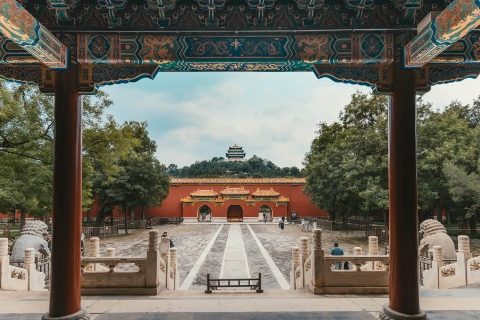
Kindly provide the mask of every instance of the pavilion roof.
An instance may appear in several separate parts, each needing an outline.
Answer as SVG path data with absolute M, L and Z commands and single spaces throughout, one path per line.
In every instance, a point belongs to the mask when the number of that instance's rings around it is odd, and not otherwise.
M 223 194 L 221 195 L 246 195 L 250 194 L 250 191 L 245 189 L 244 187 L 227 187 L 219 193 Z
M 278 197 L 280 194 L 277 192 L 272 189 L 274 188 L 269 188 L 271 189 L 264 190 L 258 189 L 254 192 L 251 194 L 255 197 Z
M 211 190 L 199 190 L 195 191 L 190 194 L 193 197 L 214 197 L 218 196 L 218 193 L 210 189 Z

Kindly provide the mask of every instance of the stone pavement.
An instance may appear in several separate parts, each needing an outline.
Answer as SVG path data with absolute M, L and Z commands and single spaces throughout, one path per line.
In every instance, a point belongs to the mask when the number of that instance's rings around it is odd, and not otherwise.
M 138 319 L 147 320 L 151 319 L 194 320 L 214 319 L 242 320 L 263 319 L 270 320 L 296 319 L 300 320 L 319 319 L 377 319 L 379 311 L 389 299 L 384 295 L 360 296 L 356 295 L 324 296 L 315 296 L 305 291 L 273 290 L 260 294 L 248 292 L 218 292 L 208 295 L 200 291 L 163 291 L 159 296 L 87 296 L 82 299 L 83 307 L 89 311 L 93 320 L 128 319 Z M 424 290 L 420 291 L 422 308 L 427 311 L 429 319 L 438 320 L 480 320 L 480 288 L 456 290 Z M 16 292 L 0 291 L 0 320 L 39 319 L 40 315 L 48 309 L 48 292 Z
M 236 224 L 229 225 L 229 230 L 225 249 L 220 272 L 220 279 L 230 279 L 241 278 L 245 279 L 250 278 L 250 272 L 247 260 L 245 248 L 241 230 L 240 225 Z

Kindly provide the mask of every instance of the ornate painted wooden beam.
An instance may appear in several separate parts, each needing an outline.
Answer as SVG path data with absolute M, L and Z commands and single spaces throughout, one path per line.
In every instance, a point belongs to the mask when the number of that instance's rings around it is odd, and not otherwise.
M 393 34 L 378 32 L 366 33 L 296 34 L 283 34 L 273 35 L 269 34 L 241 35 L 230 34 L 218 35 L 181 36 L 152 33 L 119 33 L 115 34 L 83 33 L 78 35 L 77 42 L 77 57 L 78 63 L 88 65 L 108 64 L 115 65 L 169 65 L 176 64 L 183 71 L 197 71 L 182 69 L 190 65 L 215 66 L 216 71 L 219 65 L 224 65 L 224 69 L 228 71 L 228 65 L 243 63 L 271 65 L 282 65 L 286 67 L 278 71 L 309 71 L 313 64 L 377 64 L 381 65 L 390 64 L 393 60 Z
M 475 28 L 480 25 L 480 0 L 455 0 L 444 10 L 436 16 L 431 13 L 419 26 L 419 34 L 406 45 L 404 49 L 404 65 L 407 67 L 419 67 L 428 63 L 450 46 L 462 38 Z
M 54 69 L 64 69 L 68 68 L 68 49 L 37 20 L 17 2 L 14 0 L 0 0 L 0 32 L 6 37 L 16 44 L 24 49 L 48 67 Z

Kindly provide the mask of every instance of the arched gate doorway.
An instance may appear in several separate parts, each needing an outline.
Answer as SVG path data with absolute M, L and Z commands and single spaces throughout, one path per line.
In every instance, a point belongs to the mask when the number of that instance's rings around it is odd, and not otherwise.
M 260 207 L 259 214 L 259 220 L 264 221 L 272 221 L 273 219 L 272 210 L 269 206 L 265 205 L 264 205 Z
M 211 221 L 212 212 L 211 211 L 210 207 L 206 205 L 203 205 L 203 206 L 199 208 L 198 215 L 198 221 L 201 222 L 207 222 Z
M 242 222 L 243 220 L 243 210 L 241 206 L 237 205 L 232 205 L 228 208 L 227 213 L 227 221 L 230 222 Z

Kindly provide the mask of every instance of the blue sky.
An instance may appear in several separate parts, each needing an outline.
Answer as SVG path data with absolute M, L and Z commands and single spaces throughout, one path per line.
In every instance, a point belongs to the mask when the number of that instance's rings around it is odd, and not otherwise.
M 158 144 L 157 158 L 164 164 L 176 163 L 181 166 L 218 156 L 223 156 L 229 145 L 237 144 L 243 146 L 248 157 L 255 155 L 268 159 L 281 166 L 301 166 L 305 154 L 309 149 L 318 124 L 323 121 L 331 122 L 336 120 L 340 111 L 349 101 L 355 91 L 370 92 L 370 88 L 336 83 L 326 79 L 319 80 L 311 73 L 215 73 L 159 73 L 154 80 L 144 79 L 134 83 L 103 87 L 115 103 L 108 111 L 120 122 L 131 120 L 148 122 L 150 135 Z M 468 79 L 461 82 L 437 86 L 424 96 L 424 100 L 432 102 L 436 108 L 442 108 L 455 98 L 463 103 L 470 103 L 480 95 L 480 77 L 476 79 Z

